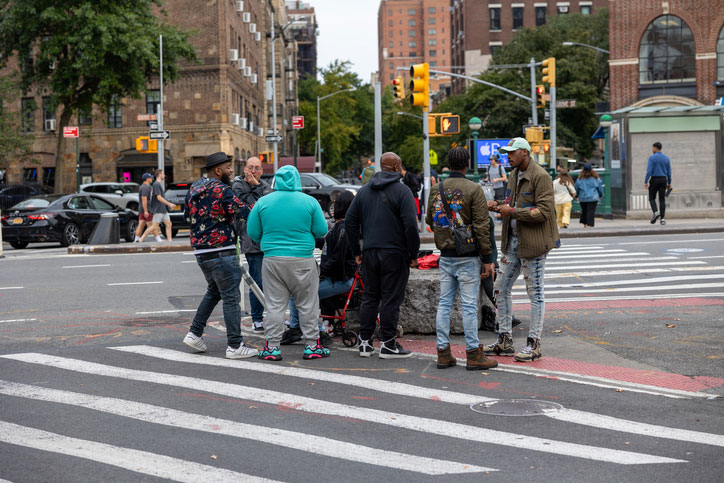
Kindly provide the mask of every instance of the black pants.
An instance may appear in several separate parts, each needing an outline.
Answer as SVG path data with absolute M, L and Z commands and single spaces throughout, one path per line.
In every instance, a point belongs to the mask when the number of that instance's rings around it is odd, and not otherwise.
M 399 317 L 399 309 L 404 299 L 410 271 L 409 261 L 403 253 L 397 250 L 379 249 L 368 249 L 363 252 L 362 261 L 362 276 L 365 290 L 362 299 L 360 310 L 360 339 L 368 340 L 372 338 L 375 329 L 378 312 L 380 320 L 380 336 L 382 341 L 387 341 L 396 337 Z
M 586 225 L 590 226 L 594 226 L 595 220 L 595 214 L 596 208 L 598 201 L 593 201 L 591 202 L 580 202 L 581 210 L 580 223 Z
M 657 213 L 658 211 L 656 201 L 656 197 L 658 193 L 660 208 L 660 215 L 661 219 L 665 219 L 665 212 L 666 208 L 665 195 L 668 180 L 666 176 L 657 176 L 655 177 L 651 177 L 649 181 L 649 200 L 653 213 Z

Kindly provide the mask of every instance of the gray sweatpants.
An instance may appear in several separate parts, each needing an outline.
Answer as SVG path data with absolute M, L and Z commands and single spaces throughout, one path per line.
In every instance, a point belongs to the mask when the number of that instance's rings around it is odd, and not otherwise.
M 295 303 L 299 313 L 300 326 L 307 345 L 314 347 L 319 338 L 318 319 L 320 314 L 318 293 L 319 277 L 319 270 L 315 258 L 285 257 L 264 257 L 262 269 L 262 279 L 267 312 L 267 316 L 265 325 L 266 339 L 269 347 L 279 346 L 284 331 L 284 316 L 287 309 L 290 294 L 294 296 Z

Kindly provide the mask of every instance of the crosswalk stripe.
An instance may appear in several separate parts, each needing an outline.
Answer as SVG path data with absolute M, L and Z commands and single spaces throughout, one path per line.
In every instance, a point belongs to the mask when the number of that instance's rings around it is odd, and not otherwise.
M 553 303 L 564 303 L 575 302 L 584 303 L 592 301 L 612 301 L 635 300 L 681 299 L 682 298 L 717 298 L 724 297 L 724 292 L 711 292 L 707 293 L 701 292 L 693 293 L 663 294 L 646 294 L 627 296 L 620 295 L 614 296 L 597 296 L 557 298 L 552 298 L 546 297 L 546 304 Z M 529 304 L 530 302 L 527 298 L 513 300 L 513 304 Z
M 156 424 L 236 437 L 286 447 L 319 455 L 402 470 L 434 475 L 498 471 L 496 469 L 378 449 L 324 437 L 274 428 L 259 426 L 171 409 L 128 400 L 84 394 L 29 385 L 0 380 L 0 394 L 76 406 Z
M 577 277 L 581 278 L 586 277 L 602 277 L 626 275 L 647 275 L 657 273 L 688 272 L 717 271 L 723 270 L 724 267 L 717 267 L 701 266 L 699 267 L 677 268 L 643 269 L 621 270 L 612 270 L 593 272 L 575 272 L 553 273 L 546 273 L 543 279 L 566 278 Z
M 631 258 L 624 257 L 622 258 L 613 258 L 605 260 L 593 260 L 585 263 L 591 267 L 600 263 L 613 263 L 636 262 L 641 262 L 643 258 L 639 257 Z M 570 265 L 584 263 L 580 260 L 563 261 L 565 257 L 561 259 L 553 259 L 552 261 L 550 257 L 546 261 L 546 270 L 549 266 Z M 663 256 L 661 257 L 646 257 L 644 260 L 648 262 L 652 261 L 673 260 L 680 260 L 680 258 L 675 256 Z
M 236 483 L 240 481 L 248 482 L 266 482 L 275 481 L 250 475 L 166 456 L 128 448 L 64 436 L 59 434 L 6 422 L 0 420 L 0 441 L 11 444 L 90 460 L 122 468 L 126 470 L 181 482 L 195 483 L 202 481 L 212 481 Z
M 555 255 L 566 254 L 571 254 L 573 255 L 586 253 L 590 253 L 594 252 L 598 254 L 620 254 L 628 251 L 624 249 L 605 249 L 602 247 L 588 247 L 586 248 L 569 248 L 571 249 L 563 248 L 556 249 L 550 253 Z
M 678 459 L 566 442 L 506 432 L 451 422 L 324 401 L 297 395 L 221 382 L 170 374 L 129 369 L 37 353 L 21 353 L 0 356 L 9 359 L 83 373 L 186 388 L 242 399 L 281 405 L 294 410 L 347 417 L 400 428 L 481 443 L 499 445 L 580 458 L 626 465 L 672 463 L 687 462 Z
M 579 254 L 573 255 L 565 254 L 557 255 L 555 251 L 551 251 L 547 257 L 547 259 L 555 260 L 568 259 L 582 259 L 601 258 L 605 258 L 613 256 L 608 253 L 601 253 Z M 643 252 L 626 252 L 625 255 L 628 256 L 635 256 L 640 257 L 649 255 L 649 253 Z
M 646 284 L 653 284 L 694 280 L 701 280 L 724 279 L 724 274 L 698 274 L 696 275 L 681 275 L 665 277 L 656 277 L 644 279 L 624 280 L 613 280 L 602 282 L 582 282 L 566 284 L 547 284 L 545 289 L 552 288 L 570 288 L 601 287 Z
M 208 365 L 219 367 L 225 367 L 301 378 L 366 388 L 382 392 L 468 406 L 476 403 L 497 401 L 497 398 L 488 398 L 475 395 L 445 390 L 437 390 L 409 384 L 387 381 L 382 385 L 378 379 L 344 374 L 338 374 L 317 370 L 292 367 L 278 366 L 242 361 L 235 361 L 196 355 L 178 351 L 150 346 L 139 345 L 110 347 L 109 349 L 177 362 Z M 724 447 L 724 436 L 707 433 L 695 432 L 662 426 L 646 425 L 648 431 L 640 433 L 635 429 L 639 423 L 588 412 L 564 409 L 563 412 L 574 411 L 575 415 L 570 417 L 570 421 L 599 428 L 685 441 L 692 441 L 691 434 L 695 433 L 695 442 L 720 446 Z M 567 420 L 563 417 L 558 419 Z
M 699 266 L 706 265 L 706 262 L 688 261 L 671 261 L 673 262 L 661 263 L 637 263 L 615 264 L 590 264 L 580 265 L 546 264 L 545 271 L 592 269 L 611 268 L 627 268 L 629 269 L 647 267 L 660 267 L 664 268 L 672 266 Z
M 672 290 L 692 290 L 708 288 L 720 288 L 724 287 L 724 283 L 704 283 L 700 284 L 672 285 L 667 285 L 647 287 L 625 287 L 613 288 L 597 287 L 601 292 L 608 293 L 639 291 L 651 291 L 656 292 Z M 546 288 L 545 293 L 547 295 L 564 294 L 591 293 L 591 289 L 577 289 L 547 290 Z M 513 292 L 513 296 L 528 295 L 523 290 L 522 292 Z M 697 292 L 692 292 L 689 296 L 699 296 Z M 587 296 L 586 298 L 576 300 L 581 301 L 590 300 Z M 648 281 L 642 280 L 637 283 L 645 283 Z

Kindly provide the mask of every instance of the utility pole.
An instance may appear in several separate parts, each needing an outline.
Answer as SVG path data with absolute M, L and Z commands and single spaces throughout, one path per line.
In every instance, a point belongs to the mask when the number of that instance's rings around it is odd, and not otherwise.
M 537 96 L 536 87 L 536 82 L 535 59 L 531 57 L 530 62 L 530 69 L 531 91 L 531 99 L 534 99 L 531 103 L 532 125 L 538 125 L 538 116 L 536 100 Z
M 277 137 L 277 114 L 276 91 L 276 68 L 275 45 L 275 37 L 274 14 L 272 10 L 271 15 L 271 37 L 272 47 L 271 51 L 272 59 L 272 98 L 273 106 L 272 110 L 273 114 L 273 136 Z M 278 142 L 275 140 L 273 144 L 273 167 L 275 174 L 278 169 Z
M 374 87 L 375 103 L 374 110 L 375 108 L 375 152 L 375 172 L 379 172 L 381 169 L 381 164 L 380 160 L 382 153 L 382 123 L 381 93 L 381 82 L 376 82 Z
M 159 90 L 160 96 L 159 103 L 159 107 L 157 115 L 158 131 L 164 131 L 163 114 L 163 75 L 162 34 L 159 37 L 159 63 L 160 67 L 159 74 Z M 164 139 L 158 139 L 157 164 L 158 169 L 162 171 L 164 170 Z
M 543 72 L 542 82 L 550 84 L 550 159 L 551 157 L 549 168 L 555 171 L 557 161 L 556 158 L 557 153 L 556 138 L 556 59 L 552 57 L 542 61 L 543 69 L 542 74 Z

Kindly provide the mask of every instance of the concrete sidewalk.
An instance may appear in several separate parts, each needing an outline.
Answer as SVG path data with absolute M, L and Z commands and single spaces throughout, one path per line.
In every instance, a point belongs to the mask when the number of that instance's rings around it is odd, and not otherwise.
M 614 219 L 606 219 L 596 218 L 594 228 L 585 228 L 572 218 L 569 228 L 559 230 L 561 238 L 585 238 L 659 235 L 697 233 L 715 233 L 724 232 L 724 218 L 698 218 L 694 219 L 676 218 L 667 221 L 667 225 L 650 224 L 648 220 Z M 188 239 L 184 237 L 183 241 L 167 243 L 163 242 L 128 243 L 109 245 L 76 245 L 68 247 L 68 254 L 145 253 L 158 253 L 192 251 Z M 428 232 L 421 235 L 421 243 L 434 243 L 433 234 Z M 500 239 L 501 224 L 496 224 L 496 239 Z

